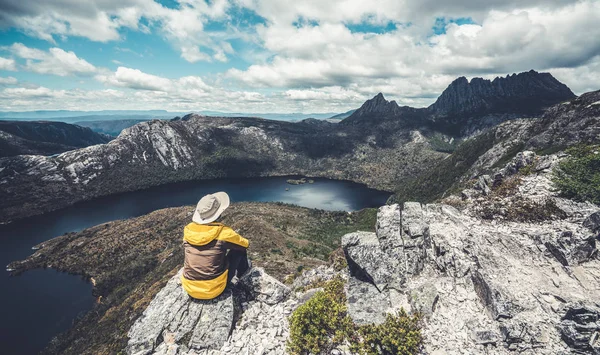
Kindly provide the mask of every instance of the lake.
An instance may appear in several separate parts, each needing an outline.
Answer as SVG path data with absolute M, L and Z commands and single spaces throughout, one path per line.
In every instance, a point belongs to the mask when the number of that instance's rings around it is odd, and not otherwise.
M 313 184 L 291 185 L 286 183 L 286 179 L 298 177 L 272 177 L 270 178 L 220 179 L 170 184 L 144 190 L 114 195 L 83 202 L 61 210 L 17 221 L 7 225 L 0 225 L 0 263 L 6 265 L 12 261 L 23 259 L 32 253 L 31 246 L 65 233 L 77 231 L 113 220 L 135 217 L 162 208 L 196 204 L 203 195 L 218 191 L 227 191 L 233 202 L 248 201 L 266 202 L 277 201 L 311 208 L 353 211 L 368 207 L 378 207 L 385 203 L 390 194 L 348 181 L 340 181 L 315 178 Z M 45 270 L 39 269 L 26 272 L 16 277 L 11 277 L 7 271 L 0 279 L 0 308 L 2 316 L 0 323 L 0 348 L 3 354 L 29 354 L 39 352 L 55 335 L 68 329 L 77 315 L 90 309 L 93 305 L 94 299 L 91 294 L 92 286 L 79 277 L 49 269 Z

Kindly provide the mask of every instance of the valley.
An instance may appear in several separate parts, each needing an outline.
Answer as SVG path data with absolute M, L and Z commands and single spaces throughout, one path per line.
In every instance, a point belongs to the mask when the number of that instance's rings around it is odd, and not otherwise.
M 400 185 L 417 177 L 449 156 L 453 145 L 442 144 L 469 137 L 480 130 L 503 121 L 523 117 L 541 116 L 545 106 L 571 99 L 575 96 L 567 87 L 548 74 L 531 71 L 491 81 L 458 79 L 448 87 L 434 104 L 425 109 L 402 107 L 378 94 L 338 124 L 309 119 L 296 123 L 250 118 L 207 117 L 191 114 L 168 121 L 156 120 L 141 123 L 126 129 L 115 139 L 108 143 L 68 152 L 55 157 L 21 156 L 0 160 L 0 185 L 6 186 L 0 205 L 0 221 L 4 222 L 61 208 L 83 200 L 175 182 L 216 178 L 298 175 L 355 181 L 381 190 L 394 191 Z M 468 111 L 456 113 L 457 104 Z M 467 100 L 472 106 L 465 106 L 458 100 Z M 507 101 L 519 102 L 514 105 L 506 105 Z

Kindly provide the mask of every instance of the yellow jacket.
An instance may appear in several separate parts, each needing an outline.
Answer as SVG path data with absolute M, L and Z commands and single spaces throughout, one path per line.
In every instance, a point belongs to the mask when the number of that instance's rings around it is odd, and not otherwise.
M 212 299 L 220 295 L 224 290 L 227 284 L 228 272 L 227 250 L 243 250 L 248 248 L 249 241 L 239 235 L 230 228 L 219 223 L 214 223 L 203 225 L 195 223 L 190 223 L 184 229 L 184 235 L 183 239 L 185 255 L 184 260 L 184 270 L 181 278 L 182 286 L 191 297 L 198 299 Z

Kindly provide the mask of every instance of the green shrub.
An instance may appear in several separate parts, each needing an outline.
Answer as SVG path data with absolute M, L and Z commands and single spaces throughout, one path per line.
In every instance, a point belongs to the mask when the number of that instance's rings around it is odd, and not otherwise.
M 554 171 L 552 179 L 554 185 L 560 192 L 561 196 L 579 201 L 589 201 L 596 204 L 600 204 L 600 146 L 596 145 L 583 145 L 570 148 L 566 151 L 570 156 L 559 163 L 558 167 Z
M 342 278 L 337 278 L 326 284 L 324 290 L 318 292 L 309 300 L 294 311 L 290 318 L 290 339 L 288 343 L 288 351 L 292 354 L 302 354 L 327 352 L 343 341 L 352 328 L 352 322 L 347 315 L 345 301 L 344 284 Z
M 318 292 L 304 304 L 297 308 L 290 317 L 290 338 L 288 342 L 288 353 L 293 354 L 327 354 L 338 345 L 348 343 L 353 351 L 365 355 L 410 355 L 417 354 L 422 342 L 422 336 L 420 330 L 420 315 L 410 316 L 402 309 L 398 315 L 388 315 L 385 322 L 379 325 L 356 326 L 347 313 L 343 279 L 338 277 L 324 284 L 324 290 Z
M 384 323 L 379 325 L 367 325 L 356 328 L 361 340 L 352 346 L 353 351 L 366 355 L 408 355 L 417 354 L 421 345 L 422 339 L 420 328 L 420 317 L 417 315 L 409 316 L 402 308 L 400 313 L 394 316 L 388 314 Z

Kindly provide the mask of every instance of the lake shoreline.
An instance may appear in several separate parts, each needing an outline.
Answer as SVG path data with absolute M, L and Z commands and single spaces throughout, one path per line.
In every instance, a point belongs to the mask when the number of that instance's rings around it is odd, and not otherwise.
M 222 190 L 229 192 L 233 201 L 229 223 L 246 235 L 256 233 L 244 229 L 266 220 L 256 231 L 278 231 L 272 238 L 281 240 L 276 246 L 263 242 L 253 244 L 259 254 L 252 256 L 261 259 L 271 273 L 281 278 L 282 274 L 294 272 L 300 259 L 305 267 L 314 266 L 327 259 L 327 254 L 333 250 L 333 245 L 318 241 L 323 236 L 335 235 L 357 227 L 359 212 L 351 212 L 367 207 L 378 207 L 384 204 L 390 193 L 370 189 L 354 182 L 316 178 L 314 184 L 291 186 L 285 182 L 287 177 L 263 178 L 219 179 L 174 183 L 135 192 L 128 192 L 81 202 L 65 208 L 0 226 L 0 260 L 12 270 L 0 278 L 1 287 L 8 291 L 0 295 L 0 304 L 7 307 L 5 320 L 9 330 L 0 340 L 2 346 L 9 350 L 16 344 L 11 339 L 17 339 L 28 331 L 35 331 L 37 342 L 60 333 L 60 340 L 79 330 L 71 327 L 71 321 L 94 316 L 81 314 L 85 305 L 103 314 L 106 304 L 115 305 L 114 298 L 124 301 L 115 289 L 129 290 L 129 282 L 149 272 L 144 270 L 165 264 L 155 275 L 157 281 L 172 270 L 165 270 L 168 264 L 173 269 L 180 265 L 181 228 L 189 221 L 195 203 L 204 194 Z M 54 327 L 46 325 L 44 329 L 32 329 L 35 319 L 29 319 L 26 315 L 41 314 L 45 316 L 50 308 L 56 311 L 55 323 L 60 320 L 63 327 L 68 318 L 68 327 L 53 332 Z M 150 243 L 166 243 L 145 256 L 129 253 L 139 241 L 131 240 L 119 247 L 120 243 L 128 239 L 136 235 Z M 97 238 L 91 235 L 109 232 L 116 238 L 95 248 L 96 252 L 82 258 L 88 243 L 93 243 Z M 115 262 L 114 266 L 107 266 L 104 273 L 92 272 L 94 263 L 108 255 L 113 255 L 107 262 Z M 131 230 L 123 229 L 153 215 L 162 216 L 163 222 L 148 221 Z M 289 224 L 289 231 L 282 230 L 282 222 L 303 214 L 306 219 Z M 338 222 L 323 227 L 327 232 L 313 230 L 315 226 L 323 225 L 322 218 L 326 221 L 333 219 Z M 69 293 L 64 298 L 73 297 L 69 302 L 53 299 L 59 291 Z M 306 231 L 296 236 L 289 236 L 300 224 Z M 167 228 L 164 233 L 156 233 L 157 223 Z M 123 275 L 131 275 L 126 281 L 114 281 Z M 32 353 L 42 350 L 30 344 Z M 162 253 L 168 244 L 170 252 Z M 256 212 L 249 220 L 251 209 Z M 94 318 L 89 327 L 100 319 Z M 28 292 L 34 286 L 37 292 Z M 80 308 L 73 309 L 71 303 Z M 23 352 L 22 348 L 13 351 Z
M 363 182 L 346 179 L 337 179 L 332 177 L 305 175 L 289 175 L 285 174 L 281 175 L 274 175 L 253 177 L 231 177 L 204 179 L 200 179 L 186 180 L 157 185 L 131 190 L 118 192 L 105 195 L 91 196 L 78 200 L 68 204 L 58 204 L 54 207 L 40 209 L 44 212 L 25 215 L 5 221 L 4 216 L 0 216 L 0 226 L 18 222 L 30 218 L 44 215 L 50 213 L 61 211 L 61 210 L 77 206 L 79 204 L 89 202 L 98 199 L 109 198 L 130 193 L 137 193 L 156 188 L 160 188 L 185 184 L 191 184 L 203 182 L 208 183 L 225 180 L 245 180 L 252 179 L 275 178 L 285 178 L 288 180 L 300 180 L 313 181 L 318 179 L 331 181 L 352 183 L 363 186 L 370 189 L 388 193 L 391 195 L 394 191 L 375 186 L 371 186 Z M 288 184 L 291 185 L 303 185 L 301 184 Z

